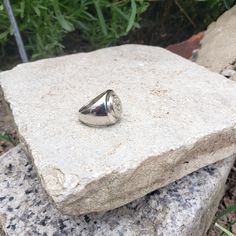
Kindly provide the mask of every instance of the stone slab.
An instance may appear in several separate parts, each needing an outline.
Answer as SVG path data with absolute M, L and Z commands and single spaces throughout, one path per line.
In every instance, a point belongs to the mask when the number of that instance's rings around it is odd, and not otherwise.
M 203 65 L 213 71 L 220 73 L 226 68 L 231 65 L 235 64 L 236 69 L 236 57 L 235 59 L 236 51 L 235 47 L 236 43 L 236 5 L 229 10 L 225 12 L 221 17 L 219 17 L 217 21 L 210 24 L 207 30 L 204 35 L 204 37 L 201 42 L 201 49 L 198 53 L 198 57 L 196 61 L 198 64 Z
M 144 197 L 119 208 L 103 214 L 89 214 L 77 217 L 64 215 L 53 206 L 49 201 L 38 179 L 34 169 L 20 145 L 0 157 L 0 221 L 2 228 L 6 235 L 28 236 L 33 235 L 52 236 L 76 236 L 80 235 L 91 236 L 110 235 L 108 236 L 122 235 L 127 236 L 136 235 L 149 235 L 163 236 L 167 235 L 178 236 L 203 236 L 209 225 L 218 203 L 224 191 L 225 182 L 234 158 L 232 157 L 213 165 L 204 168 L 171 184 Z
M 236 92 L 236 83 L 161 48 L 135 45 L 128 45 L 99 50 L 94 52 L 77 54 L 58 58 L 43 60 L 18 66 L 14 69 L 0 74 L 0 83 L 3 89 L 6 99 L 9 103 L 21 138 L 27 146 L 32 159 L 43 186 L 58 209 L 67 214 L 75 215 L 90 212 L 97 212 L 116 208 L 180 178 L 202 167 L 227 157 L 236 152 Z M 121 122 L 114 126 L 102 129 L 87 127 L 78 122 L 78 109 L 90 99 L 110 87 L 115 90 L 123 102 L 124 113 Z

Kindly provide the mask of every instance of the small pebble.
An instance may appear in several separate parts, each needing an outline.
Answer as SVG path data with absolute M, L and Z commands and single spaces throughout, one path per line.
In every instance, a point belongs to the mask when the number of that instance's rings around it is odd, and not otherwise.
M 220 73 L 227 78 L 229 78 L 233 76 L 236 72 L 235 70 L 229 69 L 225 69 Z

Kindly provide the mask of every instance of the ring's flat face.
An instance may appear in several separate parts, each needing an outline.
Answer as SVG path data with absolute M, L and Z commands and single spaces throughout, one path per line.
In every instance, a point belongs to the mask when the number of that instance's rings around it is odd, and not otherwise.
M 79 111 L 79 120 L 83 123 L 89 126 L 108 126 L 114 124 L 121 118 L 122 110 L 122 106 L 121 101 L 118 96 L 117 96 L 113 90 L 107 90 L 92 100 L 86 105 L 82 107 Z

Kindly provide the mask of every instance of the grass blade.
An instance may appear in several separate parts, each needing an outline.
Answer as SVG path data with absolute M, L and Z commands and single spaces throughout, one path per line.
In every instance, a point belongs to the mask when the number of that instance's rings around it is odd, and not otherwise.
M 137 14 L 137 8 L 135 0 L 131 0 L 131 13 L 128 24 L 126 31 L 127 34 L 132 28 L 135 22 L 136 12 Z
M 100 25 L 102 29 L 103 34 L 105 35 L 109 34 L 107 32 L 107 29 L 105 21 L 101 8 L 99 4 L 99 0 L 93 0 L 95 7 L 98 17 L 100 24 Z
M 215 226 L 219 228 L 221 230 L 228 236 L 234 236 L 236 235 L 232 233 L 217 223 L 215 223 Z
M 124 13 L 123 11 L 118 8 L 119 7 L 114 6 L 113 9 L 113 10 L 121 16 L 126 20 L 129 21 L 129 17 L 125 14 Z M 138 28 L 141 26 L 139 24 L 135 22 L 134 25 L 134 26 Z
M 11 138 L 7 135 L 0 134 L 0 141 L 4 141 L 11 142 L 12 144 L 12 142 Z
M 225 209 L 218 214 L 217 215 L 214 220 L 214 223 L 218 220 L 226 215 L 226 214 L 236 211 L 236 204 L 234 204 L 230 206 Z
M 227 0 L 223 0 L 224 4 L 227 10 L 228 9 L 229 10 L 230 9 L 230 5 L 228 1 Z
M 54 10 L 56 17 L 56 18 L 61 26 L 65 31 L 70 32 L 74 30 L 74 28 L 72 24 L 66 20 L 64 16 L 62 14 L 59 6 L 59 2 L 57 0 L 53 0 L 52 2 Z
M 236 219 L 235 221 L 231 222 L 230 223 L 226 225 L 226 229 L 229 230 L 230 230 L 230 228 L 236 223 Z M 224 232 L 222 232 L 221 236 L 224 235 Z

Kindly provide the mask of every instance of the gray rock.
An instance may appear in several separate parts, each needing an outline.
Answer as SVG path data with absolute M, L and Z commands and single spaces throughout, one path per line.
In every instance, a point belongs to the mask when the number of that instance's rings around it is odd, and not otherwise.
M 62 215 L 49 201 L 40 184 L 35 171 L 32 165 L 28 160 L 21 146 L 17 146 L 9 151 L 4 155 L 0 157 L 0 220 L 1 226 L 5 233 L 10 236 L 29 236 L 33 235 L 52 236 L 77 236 L 81 235 L 88 236 L 114 235 L 135 236 L 139 235 L 176 236 L 202 236 L 208 227 L 216 206 L 223 193 L 226 179 L 234 158 L 232 157 L 213 165 L 204 168 L 173 183 L 166 187 L 151 193 L 146 196 L 117 209 L 104 213 L 94 214 L 90 214 L 77 217 Z
M 236 4 L 235 6 L 218 18 L 217 21 L 210 24 L 207 30 L 204 34 L 204 36 L 201 42 L 201 48 L 198 53 L 198 57 L 196 61 L 197 63 L 206 67 L 213 71 L 220 73 L 227 66 L 236 62 L 236 47 L 235 49 L 236 41 Z
M 225 76 L 225 77 L 229 78 L 235 75 L 233 74 L 236 74 L 236 71 L 232 69 L 224 69 L 221 73 L 221 75 Z
M 32 159 L 44 188 L 59 209 L 66 214 L 77 215 L 90 212 L 98 212 L 116 208 L 127 203 L 180 178 L 202 167 L 223 159 L 236 152 L 236 86 L 234 82 L 180 57 L 162 48 L 137 45 L 127 45 L 123 46 L 103 49 L 88 53 L 83 53 L 20 65 L 10 71 L 1 73 L 0 80 L 5 96 L 11 107 L 20 136 L 27 146 Z M 78 111 L 87 101 L 108 88 L 114 89 L 122 100 L 124 113 L 122 121 L 111 127 L 101 129 L 88 127 L 78 122 Z

